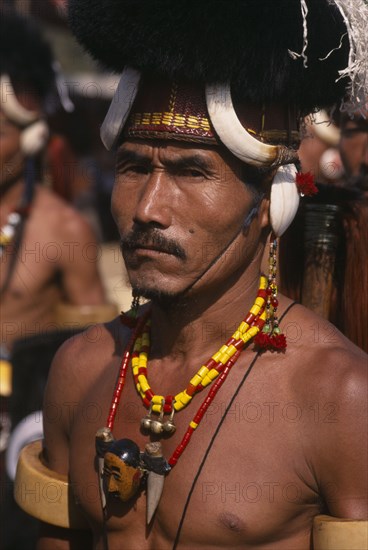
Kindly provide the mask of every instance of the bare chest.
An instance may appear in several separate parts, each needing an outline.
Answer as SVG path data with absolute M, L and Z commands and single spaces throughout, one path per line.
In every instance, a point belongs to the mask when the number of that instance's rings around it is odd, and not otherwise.
M 38 233 L 30 229 L 26 233 L 22 243 L 16 255 L 11 247 L 7 248 L 1 259 L 0 285 L 3 290 L 2 295 L 2 341 L 9 345 L 15 340 L 55 329 L 54 314 L 54 306 L 61 298 L 61 286 L 58 280 L 58 258 L 55 246 L 51 249 L 48 242 L 39 238 Z
M 146 498 L 144 487 L 137 498 L 125 504 L 110 500 L 107 509 L 107 525 L 111 548 L 119 548 L 120 536 L 131 543 L 129 548 L 172 548 L 175 540 L 179 541 L 180 548 L 212 548 L 216 546 L 242 548 L 264 547 L 274 541 L 276 549 L 282 543 L 284 548 L 309 548 L 311 519 L 319 510 L 318 496 L 311 473 L 307 470 L 301 442 L 308 432 L 305 428 L 310 422 L 300 417 L 300 410 L 286 393 L 282 385 L 277 387 L 262 371 L 261 361 L 248 380 L 242 385 L 243 369 L 234 371 L 214 400 L 179 461 L 166 478 L 163 493 L 155 516 L 149 528 L 145 526 Z M 95 528 L 97 542 L 101 536 L 101 509 L 96 469 L 94 463 L 94 438 L 96 430 L 105 424 L 112 393 L 114 377 L 110 376 L 100 380 L 91 393 L 76 406 L 71 448 L 71 475 L 76 497 Z M 119 409 L 114 430 L 115 437 L 133 439 L 142 450 L 149 437 L 140 431 L 140 420 L 146 413 L 131 381 L 129 376 Z M 180 443 L 189 424 L 205 397 L 200 394 L 192 404 L 176 416 L 177 431 L 172 437 L 162 440 L 164 455 L 168 459 Z M 302 409 L 304 416 L 311 413 Z

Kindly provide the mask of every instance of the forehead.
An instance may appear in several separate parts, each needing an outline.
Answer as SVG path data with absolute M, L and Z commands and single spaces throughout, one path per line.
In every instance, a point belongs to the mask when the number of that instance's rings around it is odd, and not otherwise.
M 107 452 L 104 457 L 105 463 L 109 465 L 108 466 L 116 468 L 120 470 L 122 465 L 122 461 L 121 460 L 118 456 L 113 453 L 109 452 Z
M 351 125 L 356 125 L 364 127 L 368 127 L 368 100 L 367 103 L 361 112 L 356 112 L 352 115 L 347 113 L 342 115 L 340 124 L 342 128 L 343 127 Z
M 160 140 L 154 139 L 150 140 L 132 139 L 123 142 L 118 149 L 118 157 L 130 152 L 150 157 L 157 153 L 161 160 L 175 160 L 197 158 L 208 164 L 209 168 L 221 165 L 225 165 L 235 170 L 241 164 L 239 160 L 234 157 L 222 146 L 206 145 L 200 143 L 196 144 L 171 140 Z

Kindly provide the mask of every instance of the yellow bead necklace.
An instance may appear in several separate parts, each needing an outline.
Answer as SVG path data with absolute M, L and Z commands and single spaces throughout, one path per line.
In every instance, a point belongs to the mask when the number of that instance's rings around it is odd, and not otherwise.
M 175 395 L 163 396 L 155 393 L 148 382 L 147 373 L 147 364 L 150 345 L 150 318 L 146 321 L 141 332 L 137 336 L 133 348 L 131 364 L 136 388 L 144 404 L 149 410 L 149 414 L 142 419 L 142 428 L 148 429 L 157 434 L 163 432 L 172 433 L 176 430 L 173 421 L 174 411 L 180 411 L 188 405 L 194 396 L 218 378 L 228 364 L 235 361 L 246 344 L 262 329 L 266 319 L 265 307 L 267 298 L 266 288 L 268 283 L 266 277 L 261 275 L 259 289 L 254 304 L 235 332 L 228 340 L 197 372 L 191 379 L 187 387 Z M 165 413 L 171 415 L 169 420 L 164 423 L 163 418 Z M 157 413 L 160 417 L 155 420 L 151 413 Z

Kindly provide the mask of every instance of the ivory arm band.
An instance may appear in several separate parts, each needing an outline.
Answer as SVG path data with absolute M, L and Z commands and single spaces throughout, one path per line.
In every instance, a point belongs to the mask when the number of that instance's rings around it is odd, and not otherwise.
M 39 440 L 31 443 L 22 449 L 19 457 L 14 488 L 14 496 L 17 503 L 26 513 L 44 522 L 60 527 L 74 529 L 89 529 L 88 523 L 75 502 L 67 476 L 53 471 L 45 466 L 41 461 L 42 441 Z
M 313 545 L 314 550 L 368 550 L 368 520 L 355 520 L 338 518 L 325 515 L 319 515 L 314 518 L 313 533 Z

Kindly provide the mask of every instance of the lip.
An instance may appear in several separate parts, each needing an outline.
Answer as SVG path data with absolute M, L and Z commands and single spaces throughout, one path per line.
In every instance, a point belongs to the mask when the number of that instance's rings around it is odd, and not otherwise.
M 166 256 L 174 256 L 173 254 L 164 250 L 155 247 L 145 246 L 138 246 L 133 249 L 132 252 L 138 255 L 143 256 L 141 255 L 152 257 L 161 256 L 165 255 Z

